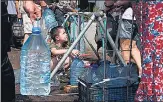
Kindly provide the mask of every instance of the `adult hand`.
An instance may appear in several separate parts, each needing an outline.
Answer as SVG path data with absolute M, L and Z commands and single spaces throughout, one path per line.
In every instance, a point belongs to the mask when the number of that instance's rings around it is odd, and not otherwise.
M 22 18 L 22 17 L 21 13 L 18 13 L 17 16 L 17 18 Z
M 41 9 L 32 1 L 24 1 L 24 4 L 23 2 L 24 5 L 23 4 L 24 8 L 30 18 L 33 23 L 34 21 L 35 20 L 38 18 L 41 18 Z

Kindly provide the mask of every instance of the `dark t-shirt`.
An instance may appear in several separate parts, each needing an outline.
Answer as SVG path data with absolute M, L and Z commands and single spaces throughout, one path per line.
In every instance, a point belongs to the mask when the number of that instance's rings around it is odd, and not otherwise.
M 2 48 L 1 52 L 1 56 L 2 60 L 1 58 L 2 62 L 4 58 L 7 54 L 7 53 L 10 49 L 9 44 L 10 46 L 11 33 L 12 35 L 11 31 L 11 27 L 9 22 L 8 19 L 7 6 L 5 2 L 1 2 L 1 50 Z

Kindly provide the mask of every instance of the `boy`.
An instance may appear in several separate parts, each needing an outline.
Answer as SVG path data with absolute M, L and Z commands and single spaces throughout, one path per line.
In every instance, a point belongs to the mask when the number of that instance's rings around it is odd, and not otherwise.
M 67 44 L 68 40 L 68 37 L 64 28 L 65 27 L 60 26 L 56 26 L 58 27 L 53 28 L 50 33 L 51 35 L 51 37 L 53 41 L 54 42 L 50 44 L 50 47 L 52 56 L 51 65 L 51 69 L 53 70 L 54 68 L 65 53 L 67 52 L 68 48 Z M 68 68 L 70 65 L 70 58 L 68 57 L 65 61 L 64 65 L 63 66 L 64 69 Z M 71 57 L 74 57 L 79 55 L 79 51 L 77 50 L 73 50 L 71 53 Z

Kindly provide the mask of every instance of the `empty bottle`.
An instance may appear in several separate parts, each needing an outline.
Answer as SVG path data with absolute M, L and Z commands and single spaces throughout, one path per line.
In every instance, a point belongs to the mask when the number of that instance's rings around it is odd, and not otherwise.
M 92 64 L 91 66 L 92 70 L 91 71 L 92 83 L 95 84 L 93 83 L 97 83 L 101 81 L 102 81 L 103 77 L 103 73 L 99 72 L 101 71 L 98 72 L 98 68 L 99 69 L 97 64 Z
M 21 51 L 20 60 L 21 71 L 20 76 L 20 93 L 23 95 L 48 95 L 50 92 L 50 65 L 51 55 L 50 51 L 43 38 L 41 35 L 41 31 L 40 27 L 33 27 L 32 32 L 32 33 L 23 46 Z
M 48 30 L 50 30 L 54 27 L 58 26 L 58 22 L 56 20 L 55 15 L 53 11 L 47 7 L 44 9 L 43 10 L 43 20 L 45 20 L 45 25 Z
M 81 74 L 80 79 L 87 83 L 90 83 L 91 85 L 92 81 L 92 77 L 91 72 L 92 68 L 90 67 L 84 69 L 86 70 Z
M 70 84 L 76 86 L 78 85 L 78 77 L 80 77 L 82 73 L 83 73 L 85 69 L 84 66 L 84 62 L 80 59 L 76 57 L 77 58 L 74 58 L 70 68 Z
M 92 82 L 93 84 L 101 82 L 103 79 L 103 72 L 102 74 L 100 70 L 99 72 L 99 68 L 98 64 L 92 64 L 91 67 L 92 70 L 91 71 Z M 102 102 L 103 96 L 103 88 L 102 90 L 103 84 L 99 84 L 95 86 L 95 87 L 99 90 L 95 91 L 94 100 L 95 98 L 94 102 Z

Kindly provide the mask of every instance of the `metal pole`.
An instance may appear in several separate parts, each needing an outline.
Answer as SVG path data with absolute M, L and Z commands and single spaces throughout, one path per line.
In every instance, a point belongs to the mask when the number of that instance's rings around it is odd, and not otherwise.
M 118 25 L 118 29 L 115 42 L 116 47 L 118 48 L 118 43 L 120 32 L 120 31 L 122 20 L 121 13 L 119 16 Z M 113 61 L 116 62 L 115 59 L 115 51 L 113 54 Z
M 94 52 L 96 56 L 98 59 L 99 61 L 100 59 L 100 57 L 98 53 L 93 46 L 88 40 L 84 35 L 84 37 L 85 39 Z
M 76 12 L 78 13 L 74 12 L 69 12 L 66 14 L 73 15 L 85 15 L 92 16 L 93 14 L 97 15 L 95 14 L 100 15 L 98 14 L 102 15 L 106 15 L 101 11 L 99 12 Z
M 65 54 L 64 55 L 57 65 L 52 72 L 50 78 L 52 78 L 56 73 L 63 63 L 68 56 L 72 51 L 75 46 L 85 33 L 95 19 L 95 15 L 93 14 L 91 17 L 91 18 L 88 22 L 86 26 L 84 28 L 80 33 L 79 35 L 76 39 L 72 44 Z
M 103 73 L 103 79 L 106 79 L 106 33 L 105 33 L 106 31 L 104 33 L 103 32 L 101 36 L 102 36 L 102 52 L 103 52 L 103 61 L 105 62 L 103 64 L 104 64 L 104 73 Z M 103 102 L 105 101 L 105 83 L 103 84 Z M 104 26 L 103 19 L 101 17 L 100 18 L 98 18 L 98 23 L 102 23 Z M 102 30 L 107 30 L 105 26 L 105 29 Z M 101 19 L 100 18 L 101 18 Z
M 73 17 L 75 16 L 72 16 L 73 20 L 74 20 L 76 25 L 78 26 L 78 24 L 75 18 Z
M 98 59 L 99 61 L 100 59 L 100 57 L 98 53 L 93 46 L 88 40 L 85 36 L 84 34 L 84 37 L 87 42 L 94 52 Z M 75 18 L 73 17 L 72 17 L 74 20 L 77 25 L 77 22 Z
M 79 14 L 78 17 L 78 31 L 76 32 L 79 32 L 75 35 L 79 36 L 77 35 L 80 34 L 81 28 L 81 19 Z M 81 38 L 78 43 L 78 49 L 80 52 L 80 44 Z
M 107 33 L 103 24 L 102 19 L 101 17 L 98 17 L 98 21 L 100 24 L 105 34 L 107 34 L 108 40 L 111 45 L 113 49 L 116 53 L 122 64 L 126 66 L 126 64 L 120 53 L 118 51 L 118 49 L 117 49 L 115 44 L 113 40 L 112 39 L 112 38 L 109 33 L 108 31 Z
M 69 13 L 66 18 L 62 24 L 62 26 L 66 26 L 65 25 L 70 16 Z

